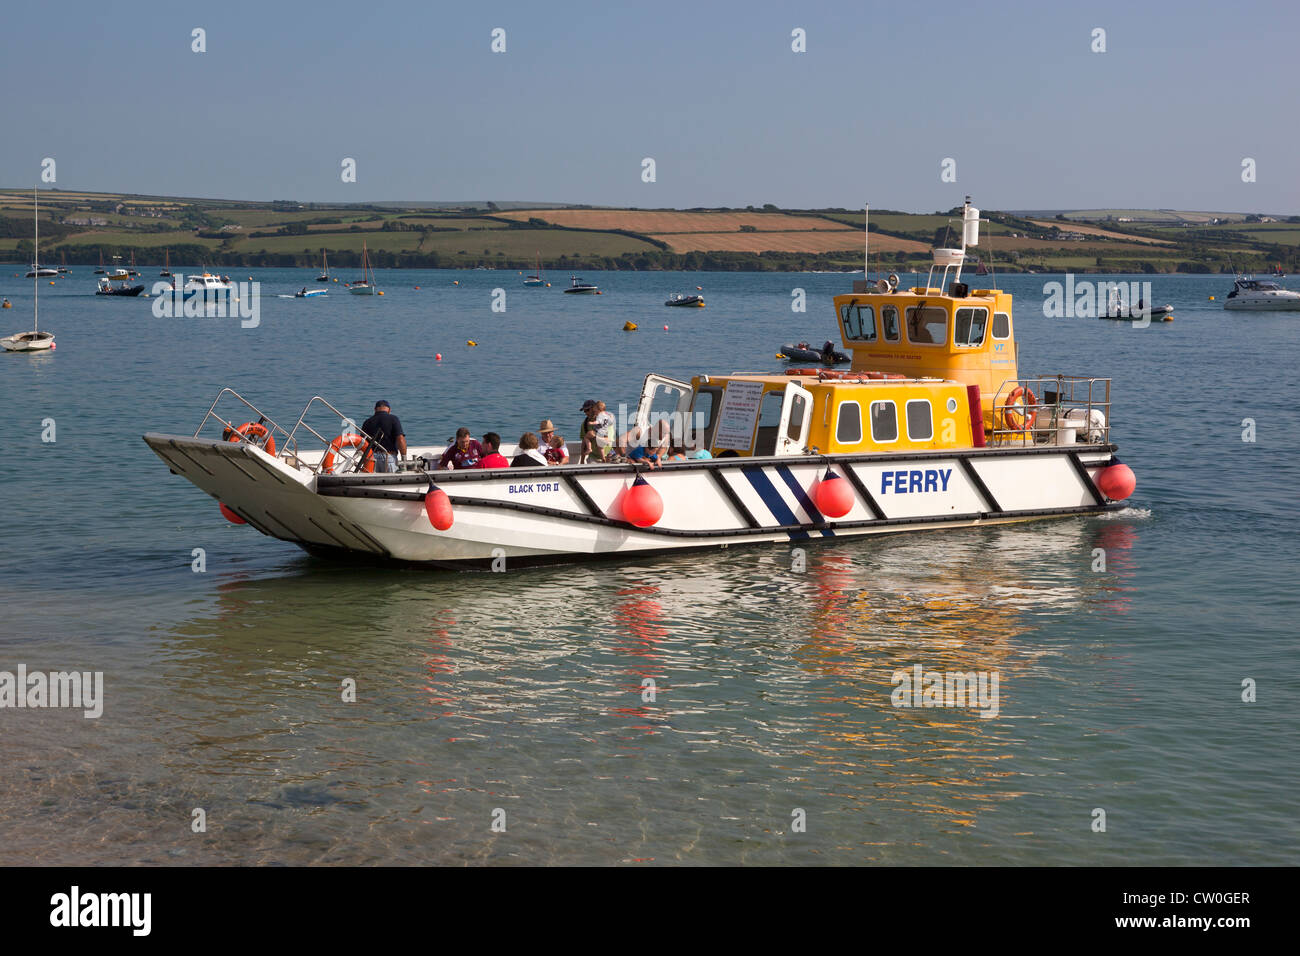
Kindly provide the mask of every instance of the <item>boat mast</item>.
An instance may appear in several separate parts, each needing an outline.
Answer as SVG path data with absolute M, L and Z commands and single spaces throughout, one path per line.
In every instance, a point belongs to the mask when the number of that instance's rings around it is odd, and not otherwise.
M 39 225 L 38 202 L 38 190 L 34 185 L 34 257 L 38 264 L 33 268 L 34 276 L 34 319 L 33 332 L 38 332 L 39 292 Z
M 869 229 L 868 225 L 869 209 L 869 203 L 864 203 L 864 282 L 869 280 Z

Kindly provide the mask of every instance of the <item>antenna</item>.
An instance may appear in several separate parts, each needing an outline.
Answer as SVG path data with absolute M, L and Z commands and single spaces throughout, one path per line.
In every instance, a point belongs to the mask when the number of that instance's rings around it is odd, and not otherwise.
M 38 331 L 39 297 L 39 220 L 38 197 L 38 187 L 34 185 L 33 191 L 34 195 L 34 245 L 33 256 L 34 262 L 33 266 L 34 282 L 34 323 L 33 332 Z
M 869 281 L 869 229 L 868 225 L 869 211 L 869 203 L 864 203 L 864 282 Z

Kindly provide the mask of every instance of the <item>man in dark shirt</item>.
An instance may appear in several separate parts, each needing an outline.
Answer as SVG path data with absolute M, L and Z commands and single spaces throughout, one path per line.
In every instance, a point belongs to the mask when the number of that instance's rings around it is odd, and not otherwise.
M 397 455 L 405 456 L 408 451 L 404 433 L 399 419 L 391 413 L 391 407 L 387 401 L 381 400 L 375 403 L 375 413 L 362 424 L 361 430 L 366 436 L 374 439 L 376 443 L 374 450 L 375 472 L 397 472 Z

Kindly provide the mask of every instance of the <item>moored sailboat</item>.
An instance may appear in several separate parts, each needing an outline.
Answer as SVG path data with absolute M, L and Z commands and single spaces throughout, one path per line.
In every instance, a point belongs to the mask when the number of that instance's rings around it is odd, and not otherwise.
M 365 241 L 363 239 L 362 267 L 363 271 L 363 278 L 347 284 L 348 291 L 355 295 L 374 295 L 376 291 L 373 269 L 371 269 L 368 258 L 368 252 Z
M 31 332 L 22 332 L 0 339 L 0 346 L 9 351 L 41 351 L 55 348 L 54 335 L 47 331 L 43 332 L 39 330 L 39 276 L 31 276 L 38 281 L 34 281 L 33 328 Z M 34 186 L 34 242 L 33 251 L 35 260 L 39 262 L 39 227 L 38 194 Z
M 541 276 L 540 261 L 540 252 L 538 252 L 536 269 L 535 273 L 525 277 L 523 284 L 526 287 L 543 287 L 545 283 Z

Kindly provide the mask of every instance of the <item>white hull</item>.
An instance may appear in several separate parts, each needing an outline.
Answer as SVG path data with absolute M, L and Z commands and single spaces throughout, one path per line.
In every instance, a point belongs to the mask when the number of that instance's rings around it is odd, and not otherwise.
M 0 340 L 0 344 L 6 351 L 39 351 L 54 348 L 54 337 L 52 333 L 44 332 L 36 333 L 18 333 Z
M 1238 296 L 1224 301 L 1224 309 L 1229 310 L 1272 311 L 1300 311 L 1300 294 L 1281 295 Z
M 638 472 L 626 464 L 433 473 L 453 504 L 454 524 L 445 532 L 434 530 L 423 507 L 428 481 L 423 474 L 320 476 L 305 467 L 295 468 L 251 445 L 150 433 L 143 438 L 169 467 L 227 506 L 264 534 L 295 543 L 307 550 L 442 565 L 486 566 L 501 558 L 525 564 L 754 543 L 786 543 L 1096 513 L 1116 507 L 1095 488 L 1095 474 L 1112 460 L 1112 447 L 1095 445 L 1052 446 L 895 454 L 743 458 L 677 463 L 643 474 L 663 499 L 663 515 L 653 528 L 637 528 L 625 521 L 620 502 Z M 852 510 L 840 519 L 826 519 L 813 504 L 812 490 L 829 464 L 856 487 Z M 414 455 L 438 450 L 412 449 Z M 896 492 L 900 480 L 909 491 Z
M 355 295 L 375 295 L 375 291 L 374 286 L 364 285 L 362 286 L 349 286 L 349 293 Z

